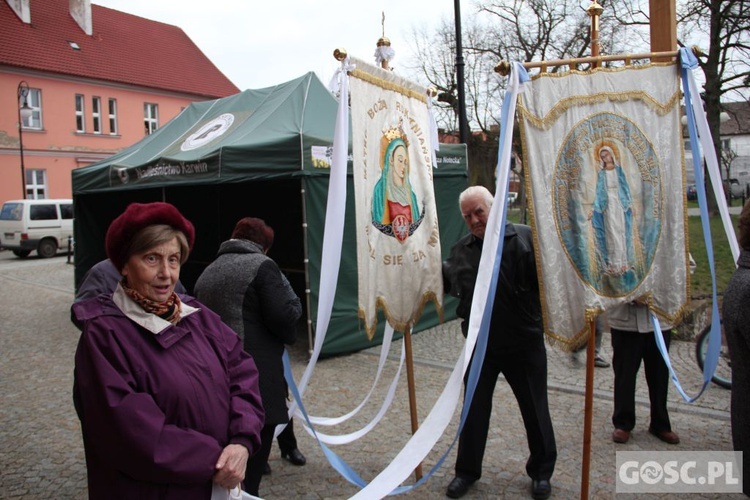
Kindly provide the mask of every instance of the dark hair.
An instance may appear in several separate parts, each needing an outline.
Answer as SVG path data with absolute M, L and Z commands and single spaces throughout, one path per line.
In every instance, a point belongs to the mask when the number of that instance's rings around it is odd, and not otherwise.
M 750 199 L 745 204 L 741 212 L 738 223 L 738 231 L 739 229 L 738 240 L 739 246 L 744 250 L 750 250 Z
M 265 223 L 262 219 L 250 217 L 246 217 L 238 221 L 234 229 L 231 237 L 234 239 L 243 239 L 251 241 L 261 245 L 264 251 L 268 251 L 272 246 L 274 239 L 274 232 L 272 228 Z

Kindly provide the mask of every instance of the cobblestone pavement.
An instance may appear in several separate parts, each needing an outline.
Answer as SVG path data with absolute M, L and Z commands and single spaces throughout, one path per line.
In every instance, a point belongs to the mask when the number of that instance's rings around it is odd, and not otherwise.
M 79 333 L 69 320 L 69 306 L 72 299 L 73 268 L 61 257 L 45 260 L 30 258 L 20 262 L 7 252 L 0 252 L 0 394 L 0 499 L 86 499 L 86 472 L 79 425 L 71 400 L 73 357 Z M 683 441 L 677 446 L 668 446 L 647 433 L 648 403 L 645 379 L 638 380 L 638 423 L 628 444 L 619 446 L 611 442 L 612 368 L 595 370 L 589 492 L 592 499 L 615 497 L 615 453 L 619 450 L 676 450 L 681 451 L 730 450 L 729 391 L 713 385 L 694 405 L 685 403 L 674 388 L 670 388 L 670 411 L 674 429 Z M 550 402 L 559 455 L 553 483 L 553 498 L 579 498 L 584 412 L 585 352 L 576 356 L 548 347 Z M 520 414 L 509 386 L 501 380 L 497 388 L 483 475 L 465 498 L 529 498 L 529 481 L 524 468 L 528 452 Z M 274 472 L 261 483 L 261 494 L 268 499 L 300 498 L 305 499 L 346 498 L 359 491 L 339 476 L 327 463 L 320 447 L 297 423 L 297 438 L 309 464 L 298 468 L 281 459 L 277 447 L 272 451 L 270 464 Z M 353 409 L 371 383 L 377 364 L 378 348 L 319 361 L 304 400 L 311 415 L 338 416 Z M 411 435 L 406 376 L 399 383 L 395 402 L 379 426 L 356 443 L 333 448 L 366 480 L 370 480 L 391 461 Z M 464 343 L 456 321 L 413 336 L 416 396 L 420 420 L 427 415 L 445 383 Z M 701 378 L 693 357 L 692 342 L 672 342 L 672 362 L 687 392 L 694 393 Z M 441 498 L 452 475 L 456 449 L 452 449 L 443 464 L 427 482 L 404 496 L 418 499 Z M 422 466 L 428 472 L 446 451 L 456 432 L 457 411 L 448 429 Z M 378 404 L 370 402 L 359 415 L 329 433 L 348 433 L 363 426 L 376 413 Z M 302 337 L 292 351 L 293 369 L 298 377 L 306 367 L 307 343 Z M 398 363 L 388 360 L 383 380 L 393 376 Z M 372 401 L 381 401 L 388 383 L 381 381 Z M 611 357 L 608 335 L 603 341 L 605 358 Z M 644 498 L 671 498 L 677 495 L 652 495 Z M 392 350 L 398 354 L 402 342 L 395 342 Z M 696 498 L 720 498 L 706 494 Z

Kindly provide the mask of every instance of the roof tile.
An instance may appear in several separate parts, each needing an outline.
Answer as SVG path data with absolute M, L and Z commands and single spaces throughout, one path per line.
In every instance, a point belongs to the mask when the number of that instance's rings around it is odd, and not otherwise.
M 235 94 L 240 91 L 205 55 L 180 28 L 96 5 L 92 5 L 93 34 L 89 36 L 84 33 L 68 12 L 68 0 L 31 0 L 31 24 L 24 24 L 4 1 L 0 0 L 0 64 L 61 74 L 129 84 L 151 88 L 192 94 L 214 98 Z M 81 50 L 74 50 L 68 42 L 77 43 Z

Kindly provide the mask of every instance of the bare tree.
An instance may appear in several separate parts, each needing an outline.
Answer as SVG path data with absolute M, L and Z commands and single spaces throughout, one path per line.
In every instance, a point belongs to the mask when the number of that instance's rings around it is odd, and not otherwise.
M 492 185 L 496 156 L 499 112 L 506 81 L 492 70 L 502 60 L 523 62 L 578 57 L 588 54 L 590 49 L 590 18 L 579 0 L 481 0 L 474 3 L 474 12 L 464 16 L 462 37 L 467 115 L 470 126 L 476 133 L 471 135 L 469 147 L 472 180 L 487 185 Z M 455 27 L 452 19 L 444 22 L 435 33 L 415 33 L 416 53 L 421 54 L 410 69 L 438 89 L 441 110 L 438 114 L 439 123 L 445 128 L 455 131 L 458 121 L 457 83 L 455 73 Z M 601 23 L 603 36 L 601 42 L 604 51 L 611 51 L 615 40 L 626 39 L 622 34 L 624 27 L 614 22 L 614 16 L 602 16 Z M 609 1 L 600 0 L 603 5 Z
M 678 43 L 682 46 L 695 46 L 702 49 L 702 54 L 699 58 L 699 65 L 703 74 L 703 91 L 700 96 L 704 102 L 707 121 L 713 140 L 717 158 L 722 158 L 720 130 L 720 121 L 723 100 L 746 100 L 750 98 L 750 0 L 677 0 L 677 10 Z M 612 2 L 617 20 L 624 25 L 646 28 L 649 22 L 648 9 L 648 0 L 624 0 L 620 2 Z M 711 211 L 715 212 L 716 204 L 712 194 L 709 194 L 709 206 Z
M 730 146 L 732 145 L 727 145 L 727 147 L 723 147 L 721 153 L 720 162 L 721 166 L 724 171 L 724 178 L 727 183 L 728 192 L 726 193 L 728 199 L 731 194 L 731 187 L 729 184 L 729 180 L 731 176 L 731 168 L 734 161 L 738 156 L 735 150 Z
M 444 20 L 438 29 L 432 33 L 422 30 L 413 32 L 415 51 L 420 56 L 413 60 L 409 66 L 410 71 L 417 74 L 417 79 L 425 81 L 438 90 L 438 123 L 447 130 L 456 130 L 458 126 L 458 110 L 457 81 L 455 69 L 456 44 L 454 20 Z M 493 71 L 495 61 L 473 49 L 486 35 L 483 27 L 475 22 L 475 17 L 463 21 L 462 40 L 464 47 L 464 83 L 467 102 L 467 118 L 474 130 L 490 131 L 496 123 L 493 112 L 499 108 L 501 98 L 499 94 L 501 90 L 500 83 Z

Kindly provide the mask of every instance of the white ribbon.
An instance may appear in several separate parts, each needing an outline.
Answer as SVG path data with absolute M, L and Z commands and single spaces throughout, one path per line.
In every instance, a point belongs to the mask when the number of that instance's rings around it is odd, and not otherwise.
M 342 63 L 333 79 L 339 84 L 339 105 L 334 135 L 333 155 L 331 167 L 322 253 L 321 273 L 315 341 L 310 359 L 298 384 L 298 393 L 303 397 L 324 343 L 331 315 L 340 265 L 347 192 L 346 186 L 349 134 L 349 93 L 347 73 L 355 68 L 348 56 Z M 357 414 L 369 400 L 379 380 L 391 345 L 390 339 L 381 346 L 381 358 L 372 387 L 361 403 L 352 411 L 340 417 L 318 417 L 310 416 L 310 422 L 322 425 L 335 425 L 347 420 Z M 357 432 L 341 436 L 334 436 L 319 434 L 322 442 L 337 444 L 350 442 L 367 433 L 377 424 L 393 400 L 392 396 L 385 399 L 380 410 L 373 420 Z M 289 416 L 299 415 L 297 404 L 293 402 L 289 409 Z M 401 371 L 401 364 L 390 387 L 396 388 Z M 317 434 L 305 424 L 304 429 L 312 435 Z M 276 428 L 276 434 L 282 431 L 283 425 Z M 392 327 L 388 333 L 392 339 Z
M 505 216 L 505 197 L 506 183 L 497 193 L 488 220 L 472 305 L 468 335 L 463 349 L 446 385 L 429 414 L 419 428 L 390 464 L 364 488 L 351 498 L 356 499 L 384 498 L 405 481 L 433 448 L 451 421 L 459 400 L 464 373 L 468 366 L 475 346 L 483 312 L 488 300 L 488 293 L 500 234 Z M 509 89 L 504 98 L 511 99 L 511 107 L 514 112 L 518 94 L 521 89 L 518 71 L 512 71 L 509 80 Z M 498 179 L 509 177 L 510 151 L 501 150 L 498 170 Z M 514 113 L 510 113 L 509 127 L 507 138 L 512 138 L 513 118 Z M 501 147 L 508 149 L 512 141 L 508 139 Z
M 440 149 L 438 127 L 434 113 L 432 98 L 428 92 L 427 105 L 429 120 L 429 128 L 430 140 L 432 145 L 431 156 L 432 164 L 433 168 L 438 168 L 437 163 L 437 157 L 436 152 Z
M 713 146 L 711 134 L 709 130 L 704 110 L 702 108 L 701 100 L 697 98 L 700 94 L 692 69 L 688 80 L 691 94 L 693 95 L 692 104 L 696 125 L 699 135 L 701 147 L 699 153 L 705 158 L 708 172 L 714 192 L 715 199 L 717 203 L 724 228 L 735 263 L 739 257 L 739 247 L 728 210 L 725 195 L 722 186 L 721 176 L 715 150 Z

